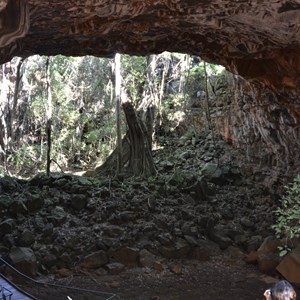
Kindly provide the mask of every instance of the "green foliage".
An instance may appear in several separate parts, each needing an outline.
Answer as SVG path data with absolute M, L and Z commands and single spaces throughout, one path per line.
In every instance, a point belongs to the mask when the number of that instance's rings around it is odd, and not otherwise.
M 51 157 L 64 170 L 75 167 L 90 168 L 104 161 L 115 147 L 116 137 L 115 116 L 113 60 L 88 56 L 82 57 L 66 57 L 59 55 L 49 58 L 50 84 L 53 105 L 52 124 L 52 150 Z M 159 55 L 148 57 L 122 55 L 122 87 L 130 101 L 137 107 L 151 96 L 157 107 L 157 111 L 160 119 L 157 123 L 160 127 L 162 132 L 171 133 L 177 127 L 186 121 L 186 108 L 191 98 L 198 98 L 197 93 L 204 90 L 204 72 L 203 61 L 198 57 L 190 56 L 183 54 L 165 52 Z M 8 154 L 8 169 L 20 173 L 27 173 L 44 170 L 47 139 L 45 128 L 46 120 L 47 92 L 47 76 L 46 67 L 47 57 L 41 56 L 33 56 L 26 59 L 19 94 L 16 125 L 17 131 Z M 207 74 L 214 76 L 220 71 L 218 67 L 207 64 Z M 52 164 L 51 171 L 61 171 Z M 122 119 L 122 129 L 125 134 L 125 123 Z M 147 69 L 151 60 L 151 67 Z M 0 172 L 5 172 L 4 168 Z
M 122 59 L 121 63 L 122 67 L 122 74 L 123 86 L 126 87 L 126 91 L 130 99 L 137 107 L 142 100 L 142 96 L 146 79 L 146 75 L 147 63 L 146 57 L 122 55 Z
M 281 206 L 275 210 L 276 222 L 272 227 L 275 231 L 277 238 L 283 238 L 287 241 L 284 246 L 280 247 L 280 255 L 285 255 L 290 249 L 288 245 L 288 241 L 300 237 L 300 174 L 294 178 L 292 183 L 286 186 L 286 194 L 282 197 L 281 202 Z
M 18 173 L 22 172 L 24 174 L 31 174 L 38 171 L 38 168 L 36 162 L 39 161 L 41 155 L 43 155 L 43 150 L 40 146 L 36 145 L 33 145 L 23 144 L 15 151 L 8 157 L 8 163 L 9 163 L 14 166 L 14 172 L 18 174 Z

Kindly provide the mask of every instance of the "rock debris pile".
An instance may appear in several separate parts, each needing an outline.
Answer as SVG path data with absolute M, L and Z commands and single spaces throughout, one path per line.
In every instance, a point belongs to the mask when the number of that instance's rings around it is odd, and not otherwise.
M 275 199 L 265 191 L 261 178 L 265 174 L 259 174 L 242 160 L 237 151 L 233 151 L 226 143 L 206 132 L 194 133 L 189 132 L 180 138 L 168 139 L 163 148 L 154 152 L 154 157 L 158 170 L 158 175 L 144 180 L 117 178 L 102 178 L 98 179 L 65 174 L 39 175 L 27 181 L 5 177 L 0 180 L 1 195 L 0 200 L 0 251 L 2 256 L 7 258 L 16 266 L 29 275 L 48 274 L 78 267 L 94 270 L 100 274 L 116 274 L 129 267 L 140 266 L 159 268 L 159 258 L 178 259 L 184 258 L 206 261 L 213 257 L 226 253 L 240 259 L 246 254 L 257 249 L 269 233 Z

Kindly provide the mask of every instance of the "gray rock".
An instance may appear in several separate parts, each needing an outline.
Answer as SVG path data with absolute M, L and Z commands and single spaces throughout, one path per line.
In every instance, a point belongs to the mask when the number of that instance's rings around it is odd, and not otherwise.
M 7 234 L 5 235 L 4 235 L 1 241 L 3 244 L 5 246 L 9 248 L 10 248 L 16 245 L 16 241 L 15 237 L 11 234 Z
M 219 227 L 215 227 L 209 231 L 209 238 L 220 246 L 221 249 L 224 250 L 230 246 L 231 244 L 232 246 L 232 241 L 228 236 L 225 230 Z
M 253 237 L 249 237 L 251 238 L 245 241 L 245 248 L 248 253 L 253 252 L 251 251 L 256 251 L 260 246 L 262 243 L 262 237 L 260 236 L 251 236 Z
M 54 185 L 58 187 L 62 187 L 66 185 L 68 182 L 69 181 L 65 178 L 62 178 L 58 179 L 54 181 Z
M 184 152 L 182 152 L 179 156 L 179 158 L 182 160 L 186 160 L 194 157 L 194 155 L 193 151 L 189 150 L 188 150 Z
M 11 204 L 13 201 L 11 197 L 7 195 L 1 195 L 0 198 L 0 210 L 8 209 Z
M 10 260 L 11 258 L 12 265 L 25 274 L 29 276 L 34 276 L 36 275 L 37 267 L 37 263 L 36 258 L 32 250 L 33 249 L 22 247 L 16 247 L 12 248 L 9 254 Z
M 124 229 L 118 226 L 112 225 L 106 225 L 103 229 L 103 236 L 108 237 L 114 238 L 122 236 L 124 232 Z
M 30 195 L 32 196 L 28 199 L 27 206 L 29 212 L 34 212 L 40 210 L 43 206 L 45 202 L 44 198 L 41 195 L 37 194 L 33 194 L 35 195 Z
M 101 250 L 90 254 L 84 258 L 83 266 L 86 268 L 91 269 L 97 269 L 104 265 L 108 263 L 108 258 L 105 251 Z
M 164 257 L 177 259 L 186 257 L 189 252 L 190 252 L 191 248 L 192 247 L 188 244 L 186 240 L 179 238 L 178 238 L 173 246 L 167 247 L 161 247 L 159 250 L 159 251 Z
M 168 233 L 164 233 L 159 235 L 158 234 L 157 239 L 161 245 L 165 246 L 169 246 L 173 244 L 174 240 L 172 236 L 170 236 L 172 235 Z
M 35 216 L 34 222 L 36 230 L 37 229 L 40 233 L 43 230 L 45 225 L 44 220 L 43 218 L 39 216 Z
M 213 182 L 217 184 L 222 184 L 226 181 L 224 177 L 224 173 L 222 169 L 216 163 L 212 163 L 208 162 L 203 166 L 201 170 L 201 174 L 208 180 Z
M 16 199 L 15 198 L 9 208 L 9 212 L 14 215 L 21 214 L 25 214 L 29 211 L 28 210 L 26 206 L 22 200 Z
M 200 179 L 199 181 L 198 179 L 194 185 L 190 187 L 190 194 L 196 202 L 207 201 L 208 199 L 209 189 L 207 183 L 204 179 Z
M 16 191 L 17 187 L 17 181 L 14 179 L 7 176 L 6 176 L 2 178 L 1 177 L 0 184 L 0 193 L 7 192 L 11 192 Z
M 54 223 L 58 225 L 63 223 L 66 220 L 67 214 L 61 206 L 57 206 L 51 211 L 51 215 L 50 219 L 54 221 Z
M 4 220 L 4 221 L 0 223 L 0 237 L 4 236 L 6 234 L 12 233 L 12 232 L 14 229 L 16 225 L 16 223 L 14 219 L 8 219 Z
M 107 263 L 106 267 L 108 271 L 108 273 L 112 275 L 116 275 L 122 272 L 125 268 L 125 266 L 123 264 L 116 262 L 108 264 Z
M 27 229 L 25 229 L 22 233 L 20 239 L 19 244 L 20 242 L 20 246 L 24 247 L 28 247 L 28 246 L 32 245 L 35 240 L 34 234 L 30 231 Z
M 198 244 L 197 240 L 193 236 L 185 235 L 184 236 L 185 240 L 192 246 L 197 246 Z
M 154 264 L 156 260 L 156 256 L 147 250 L 145 249 L 144 249 L 139 252 L 139 263 L 141 267 L 153 267 Z
M 79 185 L 81 184 L 72 184 L 71 187 L 71 193 L 74 194 L 87 194 L 90 189 L 90 187 Z
M 44 237 L 48 237 L 52 236 L 54 229 L 54 227 L 52 223 L 47 223 L 44 227 L 43 231 L 43 235 Z
M 246 228 L 251 229 L 255 229 L 255 227 L 256 227 L 254 223 L 249 220 L 248 218 L 244 217 L 242 217 L 240 221 L 241 225 L 245 227 Z
M 43 254 L 42 263 L 42 264 L 46 266 L 48 268 L 50 268 L 54 266 L 54 264 L 55 266 L 57 262 L 57 258 L 54 254 L 48 253 L 44 255 Z
M 191 253 L 191 258 L 201 261 L 206 261 L 210 259 L 211 257 L 219 255 L 221 252 L 220 247 L 215 243 L 209 240 L 208 240 L 201 239 L 197 241 L 197 247 L 194 247 Z
M 87 197 L 83 194 L 76 194 L 72 196 L 71 201 L 71 205 L 74 209 L 78 210 L 81 210 L 86 207 L 87 203 Z

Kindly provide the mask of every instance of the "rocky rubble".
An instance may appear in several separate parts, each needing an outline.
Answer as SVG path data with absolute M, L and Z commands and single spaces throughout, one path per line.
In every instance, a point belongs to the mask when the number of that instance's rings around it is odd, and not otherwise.
M 0 180 L 1 195 L 0 200 L 0 252 L 23 271 L 32 276 L 78 267 L 95 270 L 99 274 L 116 274 L 127 268 L 138 266 L 159 268 L 160 258 L 177 259 L 187 258 L 204 261 L 221 254 L 226 253 L 240 259 L 245 254 L 257 250 L 270 231 L 274 201 L 270 195 L 263 193 L 259 176 L 246 174 L 249 168 L 245 165 L 241 166 L 241 156 L 220 139 L 213 139 L 209 133 L 203 132 L 197 134 L 188 132 L 181 138 L 168 139 L 161 150 L 154 151 L 154 157 L 158 170 L 158 175 L 144 180 L 117 178 L 103 178 L 99 179 L 75 176 L 65 174 L 39 175 L 28 181 L 5 177 Z M 21 255 L 26 263 L 20 263 Z

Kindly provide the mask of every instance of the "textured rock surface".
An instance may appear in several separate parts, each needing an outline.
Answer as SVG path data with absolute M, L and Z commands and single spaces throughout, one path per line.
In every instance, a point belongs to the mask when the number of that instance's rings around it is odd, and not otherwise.
M 83 55 L 110 56 L 117 52 L 143 55 L 168 50 L 196 54 L 207 60 L 224 65 L 248 79 L 257 79 L 280 92 L 287 92 L 295 97 L 299 91 L 300 55 L 300 6 L 299 1 L 273 0 L 250 0 L 238 1 L 222 0 L 202 1 L 164 0 L 150 1 L 124 0 L 113 2 L 104 0 L 66 1 L 51 0 L 46 1 L 32 0 L 1 0 L 0 62 L 6 61 L 15 55 L 47 54 Z

